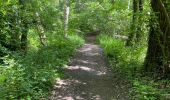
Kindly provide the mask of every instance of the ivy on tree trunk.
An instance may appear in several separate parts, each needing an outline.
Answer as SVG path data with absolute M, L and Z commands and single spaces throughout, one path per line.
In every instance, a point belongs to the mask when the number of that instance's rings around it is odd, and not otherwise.
M 165 6 L 165 2 L 170 2 L 166 0 L 164 0 L 164 3 L 163 0 L 151 0 L 151 5 L 154 13 L 152 17 L 150 27 L 151 27 L 150 30 L 148 45 L 148 50 L 147 55 L 145 61 L 145 71 L 149 72 L 153 72 L 156 77 L 160 76 L 163 77 L 169 77 L 170 75 L 170 17 L 168 13 L 169 13 L 168 8 L 168 6 Z

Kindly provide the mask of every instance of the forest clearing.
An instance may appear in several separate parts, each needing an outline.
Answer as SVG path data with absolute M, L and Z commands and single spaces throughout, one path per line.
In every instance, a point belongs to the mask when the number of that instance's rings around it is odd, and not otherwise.
M 0 100 L 170 100 L 170 0 L 0 0 Z

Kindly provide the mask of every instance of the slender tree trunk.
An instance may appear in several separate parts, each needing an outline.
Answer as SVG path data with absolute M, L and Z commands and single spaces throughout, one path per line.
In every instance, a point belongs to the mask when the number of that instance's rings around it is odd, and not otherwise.
M 26 53 L 27 51 L 28 44 L 27 41 L 28 41 L 27 35 L 28 36 L 28 24 L 27 21 L 25 20 L 25 18 L 23 18 L 23 16 L 21 16 L 21 23 L 20 23 L 22 27 L 22 31 L 21 31 L 22 33 L 21 33 L 21 39 L 20 39 L 20 42 L 21 44 L 20 44 L 20 47 L 22 51 Z M 22 7 L 21 7 L 21 10 L 22 12 L 26 12 L 26 10 L 25 10 L 25 4 L 27 3 L 24 0 L 19 0 L 19 3 Z M 21 14 L 22 15 L 22 14 Z
M 68 29 L 69 17 L 70 9 L 69 4 L 69 0 L 65 0 L 64 7 L 64 29 L 65 37 L 69 36 L 68 35 Z
M 129 37 L 127 41 L 126 45 L 129 46 L 133 45 L 135 43 L 139 43 L 141 41 L 142 35 L 142 31 L 141 27 L 143 22 L 142 21 L 143 4 L 143 0 L 133 0 L 133 15 L 132 24 L 130 29 L 132 30 L 129 35 Z
M 131 0 L 129 0 L 128 3 L 128 10 L 130 10 L 131 2 Z
M 134 40 L 136 33 L 136 24 L 139 24 L 137 23 L 137 19 L 138 5 L 138 0 L 133 0 L 133 16 L 132 23 L 130 29 L 132 30 L 129 35 L 129 37 L 127 41 L 126 45 L 129 46 L 133 44 L 132 42 L 135 42 L 132 40 Z
M 44 29 L 41 22 L 41 19 L 38 12 L 36 12 L 37 22 L 37 29 L 40 41 L 41 45 L 45 46 L 46 44 L 46 35 L 44 33 Z
M 21 36 L 21 50 L 26 53 L 27 52 L 28 42 L 27 44 L 28 38 L 27 39 L 28 33 L 27 35 L 28 31 L 27 29 L 23 31 L 21 32 L 23 32 Z
M 139 0 L 138 3 L 139 1 L 139 7 L 138 20 L 137 24 L 138 23 L 137 25 L 136 38 L 135 42 L 138 43 L 141 41 L 142 35 L 142 30 L 141 26 L 143 26 L 142 23 L 143 25 L 142 19 L 143 15 L 142 17 L 143 9 L 143 0 Z
M 10 45 L 12 47 L 9 47 L 10 50 L 15 51 L 20 49 L 20 37 L 19 39 L 20 35 L 20 34 L 15 32 L 15 31 L 14 31 L 16 29 L 11 28 L 11 29 L 13 32 L 11 32 L 11 36 Z

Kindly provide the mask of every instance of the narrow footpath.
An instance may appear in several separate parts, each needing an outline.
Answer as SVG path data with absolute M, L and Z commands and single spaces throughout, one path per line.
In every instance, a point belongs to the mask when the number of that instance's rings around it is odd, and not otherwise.
M 99 45 L 97 45 L 93 42 L 95 42 L 95 37 L 91 36 L 92 37 L 87 37 L 87 41 L 85 45 L 77 51 L 67 68 L 64 69 L 65 75 L 64 79 L 62 80 L 57 81 L 53 91 L 52 90 L 52 95 L 49 100 L 128 100 L 128 96 L 126 91 L 127 88 L 120 85 L 119 82 L 120 80 L 117 79 L 115 75 L 111 70 L 111 68 L 109 68 L 108 64 L 104 56 L 103 57 L 103 52 Z

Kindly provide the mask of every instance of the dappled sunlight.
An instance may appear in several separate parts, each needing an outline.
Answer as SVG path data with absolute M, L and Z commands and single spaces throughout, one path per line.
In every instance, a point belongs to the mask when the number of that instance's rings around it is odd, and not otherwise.
M 170 0 L 0 0 L 0 100 L 130 100 L 128 99 L 137 100 L 151 99 L 154 100 L 170 100 L 170 15 Z
M 102 55 L 101 48 L 100 50 L 99 46 L 90 44 L 85 44 L 81 49 L 77 51 L 77 53 L 73 58 L 70 64 L 64 69 L 65 73 L 65 76 L 63 80 L 61 80 L 57 81 L 51 96 L 50 99 L 51 100 L 110 100 L 114 99 L 115 95 L 114 85 L 112 83 L 113 81 L 112 74 L 106 64 Z
M 98 70 L 91 68 L 90 68 L 86 66 L 70 66 L 66 69 L 64 70 L 67 70 L 69 72 L 78 72 L 75 74 L 89 74 L 99 76 L 106 75 L 107 73 L 107 72 L 99 70 Z
M 103 100 L 101 96 L 102 95 L 94 92 L 96 91 L 92 92 L 85 90 L 78 90 L 82 88 L 84 85 L 84 87 L 88 87 L 88 84 L 86 82 L 82 82 L 82 79 L 81 81 L 79 80 L 71 79 L 67 79 L 65 80 L 61 80 L 57 81 L 56 86 L 55 84 L 54 91 L 53 90 L 52 94 L 54 96 L 50 97 L 50 100 Z M 72 88 L 74 87 L 78 87 L 74 89 L 76 89 L 76 91 Z M 63 93 L 62 91 L 66 91 L 68 93 Z M 89 95 L 88 97 L 86 96 Z M 81 87 L 79 87 L 80 85 Z
M 71 66 L 67 69 L 72 70 L 77 70 L 77 69 L 86 71 L 90 72 L 95 70 L 92 69 L 87 67 L 79 66 Z
M 91 48 L 87 48 L 83 50 L 79 50 L 79 52 L 84 52 L 91 51 L 93 49 Z
M 102 54 L 96 53 L 89 53 L 90 56 L 97 56 Z
M 79 62 L 87 64 L 97 65 L 97 62 L 93 62 L 88 60 L 80 60 L 76 59 L 77 61 L 78 62 Z
M 106 75 L 106 72 L 102 72 L 98 71 L 97 75 L 101 76 L 102 75 Z
M 90 52 L 93 52 L 94 49 L 99 49 L 98 46 L 98 45 L 89 44 L 85 44 L 83 49 L 82 47 L 81 49 L 77 51 L 82 52 L 88 52 L 86 53 Z M 96 51 L 96 53 L 97 53 L 97 52 Z
M 107 84 L 108 82 L 110 83 L 111 81 L 108 81 L 111 79 L 106 80 L 106 84 L 105 82 L 100 82 L 103 80 L 99 81 L 101 80 L 94 80 L 88 81 L 81 79 L 80 80 L 69 78 L 70 79 L 60 80 L 56 83 L 56 85 L 52 93 L 52 97 L 51 95 L 50 100 L 112 100 L 113 97 L 109 95 L 114 95 L 113 92 L 114 90 L 112 88 L 108 88 L 107 86 L 111 87 L 111 84 Z M 109 98 L 110 99 L 105 99 L 105 98 Z M 97 87 L 97 88 L 95 87 L 96 85 Z M 102 91 L 104 92 L 101 92 Z

